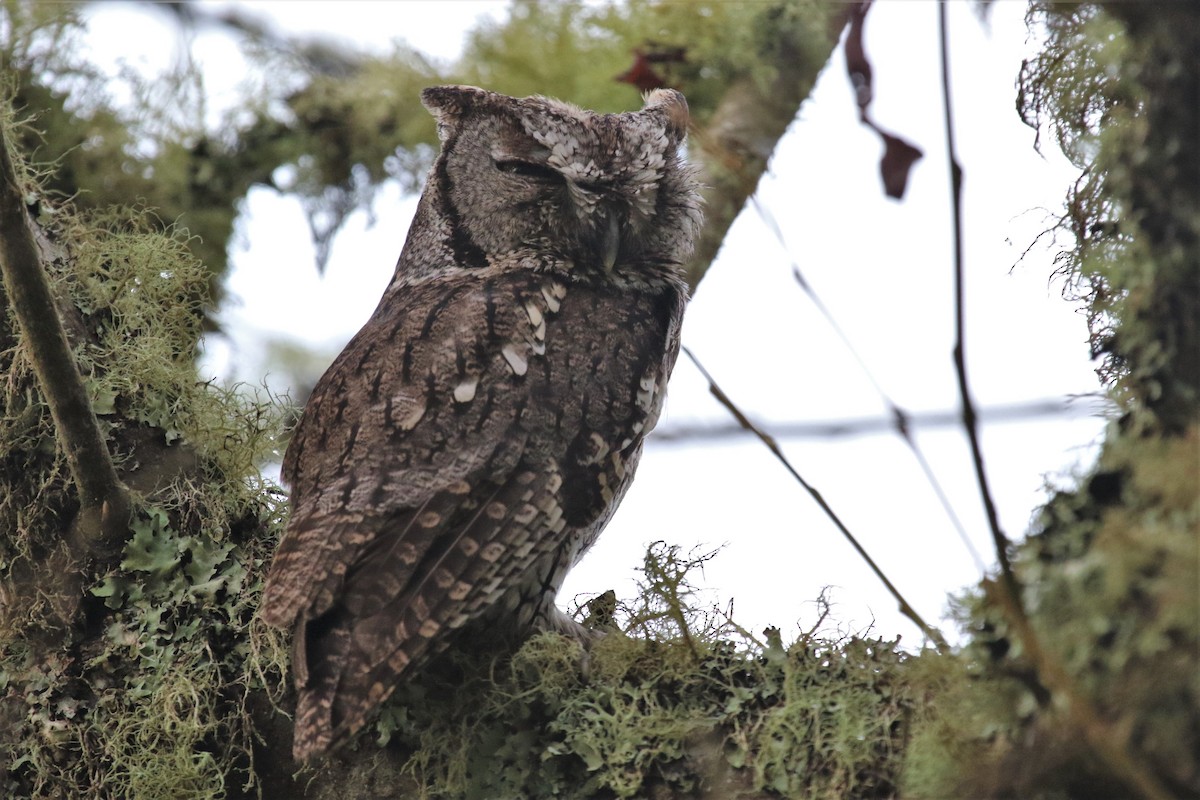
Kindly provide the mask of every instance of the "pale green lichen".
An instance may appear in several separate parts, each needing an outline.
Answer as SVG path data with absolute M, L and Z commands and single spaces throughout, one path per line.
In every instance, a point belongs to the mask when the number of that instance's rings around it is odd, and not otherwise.
M 55 561 L 74 503 L 62 453 L 34 380 L 27 349 L 16 332 L 0 356 L 5 380 L 0 383 L 0 524 L 6 532 L 0 564 L 5 599 L 0 627 L 1 786 L 6 796 L 101 798 L 215 798 L 256 785 L 248 767 L 254 734 L 247 698 L 282 680 L 278 646 L 251 629 L 264 569 L 283 521 L 282 497 L 263 481 L 258 468 L 275 450 L 281 414 L 277 402 L 197 383 L 194 362 L 210 277 L 186 248 L 186 233 L 163 230 L 139 211 L 119 209 L 80 216 L 41 197 L 38 206 L 51 281 L 63 304 L 68 333 L 121 474 L 137 490 L 129 537 L 120 564 L 78 587 L 84 598 L 45 591 L 42 569 L 69 568 L 88 581 L 83 565 Z
M 891 642 L 852 637 L 825 639 L 812 633 L 785 648 L 776 634 L 764 645 L 741 636 L 718 609 L 678 603 L 699 600 L 688 576 L 712 554 L 688 555 L 660 541 L 647 551 L 639 596 L 618 605 L 619 624 L 591 646 L 586 657 L 577 642 L 549 633 L 533 637 L 511 656 L 454 654 L 406 686 L 384 708 L 378 729 L 414 779 L 414 797 L 647 797 L 656 792 L 694 792 L 720 778 L 729 796 L 834 797 L 888 797 L 895 793 L 908 720 L 920 698 L 907 678 L 913 658 Z

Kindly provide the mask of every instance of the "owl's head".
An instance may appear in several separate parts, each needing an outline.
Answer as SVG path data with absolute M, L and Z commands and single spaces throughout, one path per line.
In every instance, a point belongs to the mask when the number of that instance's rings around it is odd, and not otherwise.
M 426 192 L 435 191 L 439 221 L 460 266 L 481 266 L 501 260 L 570 269 L 579 277 L 675 271 L 689 255 L 701 219 L 698 186 L 680 151 L 687 133 L 688 111 L 683 94 L 673 90 L 653 90 L 640 111 L 617 114 L 597 114 L 545 97 L 514 98 L 468 86 L 445 86 L 425 89 L 421 101 L 436 116 L 442 147 Z

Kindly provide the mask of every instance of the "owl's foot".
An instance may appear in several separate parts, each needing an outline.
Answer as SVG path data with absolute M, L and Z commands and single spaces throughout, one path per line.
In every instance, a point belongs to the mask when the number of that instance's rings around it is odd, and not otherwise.
M 590 651 L 592 646 L 605 635 L 604 631 L 587 627 L 551 604 L 549 609 L 535 617 L 533 624 L 533 632 L 551 631 L 579 643 L 578 673 L 585 685 L 590 679 Z

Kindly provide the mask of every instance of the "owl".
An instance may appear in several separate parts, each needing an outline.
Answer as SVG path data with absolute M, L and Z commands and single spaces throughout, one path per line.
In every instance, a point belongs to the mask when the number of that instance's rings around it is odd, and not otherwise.
M 679 347 L 679 330 L 688 295 L 682 269 L 701 221 L 698 187 L 682 152 L 688 124 L 687 102 L 676 90 L 652 91 L 639 112 L 600 115 L 545 97 L 513 98 L 470 86 L 426 88 L 421 100 L 435 117 L 441 144 L 392 279 L 373 314 L 317 383 L 285 454 L 282 476 L 291 489 L 291 517 L 268 575 L 260 613 L 265 622 L 292 630 L 296 700 L 294 754 L 299 761 L 320 755 L 358 731 L 399 682 L 443 649 L 466 623 L 481 620 L 523 634 L 540 628 L 578 634 L 579 626 L 553 604 L 562 579 L 603 530 L 631 483 L 647 433 L 654 427 Z

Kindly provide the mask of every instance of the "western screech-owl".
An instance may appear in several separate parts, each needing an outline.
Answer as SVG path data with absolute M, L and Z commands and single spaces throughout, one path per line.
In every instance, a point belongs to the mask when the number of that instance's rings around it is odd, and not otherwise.
M 447 86 L 424 90 L 422 102 L 436 116 L 441 145 L 392 279 L 372 317 L 318 381 L 284 457 L 283 476 L 292 489 L 290 522 L 270 570 L 260 614 L 268 623 L 293 630 L 296 703 L 294 754 L 300 760 L 320 754 L 358 730 L 401 678 L 443 648 L 455 630 L 486 613 L 518 631 L 547 627 L 571 633 L 577 625 L 553 605 L 561 580 L 604 528 L 630 484 L 646 435 L 657 420 L 678 347 L 687 290 L 682 271 L 700 222 L 698 186 L 680 151 L 689 125 L 686 101 L 676 90 L 655 90 L 639 112 L 599 115 L 544 97 L 513 98 L 471 87 Z

